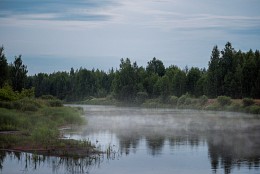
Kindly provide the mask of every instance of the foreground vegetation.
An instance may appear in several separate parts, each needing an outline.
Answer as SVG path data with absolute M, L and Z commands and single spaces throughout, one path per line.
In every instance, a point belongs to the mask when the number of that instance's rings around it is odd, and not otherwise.
M 5 150 L 22 151 L 31 152 L 39 154 L 44 154 L 62 156 L 87 156 L 95 152 L 94 145 L 93 147 L 89 141 L 79 141 L 63 139 L 59 129 L 64 126 L 84 124 L 84 120 L 81 116 L 83 111 L 81 108 L 69 107 L 63 106 L 62 102 L 52 96 L 43 96 L 37 99 L 30 96 L 32 91 L 23 90 L 23 92 L 13 92 L 8 85 L 4 88 L 0 90 L 0 95 L 8 92 L 11 94 L 12 100 L 0 100 L 0 149 Z M 30 94 L 27 97 L 24 93 Z

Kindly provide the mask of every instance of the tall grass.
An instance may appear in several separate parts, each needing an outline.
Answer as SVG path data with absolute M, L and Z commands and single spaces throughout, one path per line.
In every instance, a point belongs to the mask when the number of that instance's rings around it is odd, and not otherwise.
M 81 116 L 81 110 L 77 108 L 61 106 L 61 102 L 56 99 L 33 99 L 25 98 L 15 101 L 5 102 L 0 108 L 0 131 L 19 131 L 21 134 L 30 136 L 30 141 L 34 144 L 38 144 L 43 145 L 46 147 L 56 141 L 59 135 L 58 127 L 69 124 L 80 124 L 84 123 L 84 119 Z M 9 106 L 4 109 L 2 106 Z M 54 105 L 51 103 L 56 103 Z

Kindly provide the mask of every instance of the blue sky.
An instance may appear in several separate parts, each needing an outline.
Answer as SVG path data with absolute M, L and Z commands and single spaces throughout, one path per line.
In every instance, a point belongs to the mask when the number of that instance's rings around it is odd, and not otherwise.
M 69 71 L 71 67 L 77 68 L 84 67 L 89 69 L 98 68 L 106 71 L 112 67 L 117 68 L 120 62 L 120 58 L 129 58 L 133 61 L 137 61 L 138 65 L 145 66 L 149 60 L 155 57 L 163 61 L 165 66 L 176 65 L 182 68 L 194 66 L 202 68 L 207 67 L 213 45 L 217 45 L 222 49 L 227 41 L 231 42 L 236 50 L 240 49 L 244 51 L 260 49 L 260 0 L 238 0 L 234 1 L 220 0 L 216 1 L 208 0 L 202 0 L 198 1 L 190 0 L 79 0 L 0 0 L 0 44 L 4 45 L 6 54 L 9 62 L 13 61 L 15 55 L 22 54 L 22 59 L 27 66 L 30 74 L 41 72 L 50 73 L 56 71 Z

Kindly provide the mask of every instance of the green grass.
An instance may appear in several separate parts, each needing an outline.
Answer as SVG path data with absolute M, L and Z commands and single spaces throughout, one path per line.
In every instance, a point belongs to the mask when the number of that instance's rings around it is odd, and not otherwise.
M 193 97 L 195 96 L 190 96 L 189 94 L 185 94 L 178 98 L 179 97 L 173 96 L 169 96 L 167 101 L 163 101 L 160 97 L 156 98 L 146 99 L 141 103 L 126 103 L 120 102 L 112 98 L 92 98 L 79 103 L 81 104 L 102 105 L 130 106 L 137 106 L 149 108 L 168 108 L 189 109 L 206 110 L 223 111 L 238 112 L 242 112 L 254 114 L 260 114 L 260 105 L 256 102 L 257 100 L 250 99 L 244 98 L 246 99 L 231 99 L 230 97 L 224 96 L 220 96 L 215 99 L 208 99 L 208 97 L 204 95 L 198 98 Z
M 82 109 L 71 107 L 63 106 L 59 104 L 62 102 L 48 99 L 33 99 L 25 98 L 20 100 L 7 102 L 0 107 L 0 131 L 17 131 L 14 135 L 10 135 L 0 134 L 0 142 L 6 142 L 1 144 L 2 148 L 7 148 L 13 146 L 19 146 L 27 144 L 30 146 L 36 146 L 34 147 L 44 146 L 46 149 L 50 146 L 59 146 L 60 141 L 59 138 L 59 127 L 62 126 L 72 124 L 82 124 L 86 121 L 81 117 Z M 49 103 L 54 103 L 52 102 L 59 103 L 54 105 Z M 9 106 L 5 108 L 3 106 Z

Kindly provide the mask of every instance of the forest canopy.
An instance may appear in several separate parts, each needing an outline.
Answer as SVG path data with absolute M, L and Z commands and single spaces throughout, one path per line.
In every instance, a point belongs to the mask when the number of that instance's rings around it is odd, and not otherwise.
M 0 48 L 0 87 L 10 86 L 15 91 L 20 92 L 24 89 L 29 89 L 34 88 L 36 98 L 45 95 L 52 95 L 60 99 L 68 101 L 78 101 L 87 99 L 91 97 L 105 97 L 110 96 L 120 101 L 127 102 L 139 102 L 149 98 L 158 98 L 156 97 L 166 98 L 170 96 L 175 96 L 179 97 L 187 93 L 192 96 L 197 97 L 205 95 L 211 98 L 215 98 L 219 96 L 228 96 L 235 99 L 242 98 L 260 98 L 260 54 L 259 50 L 254 51 L 250 49 L 247 53 L 240 50 L 235 50 L 230 42 L 227 42 L 223 50 L 219 50 L 218 46 L 213 47 L 207 69 L 202 69 L 194 67 L 182 69 L 175 65 L 165 67 L 162 61 L 154 57 L 151 61 L 148 62 L 146 67 L 138 66 L 137 62 L 132 62 L 129 58 L 121 59 L 119 69 L 115 70 L 113 68 L 107 72 L 101 70 L 95 69 L 90 70 L 83 68 L 75 70 L 71 68 L 70 72 L 56 72 L 49 74 L 43 73 L 39 73 L 32 76 L 27 76 L 27 66 L 23 64 L 21 55 L 15 58 L 14 62 L 8 64 L 3 47 Z

